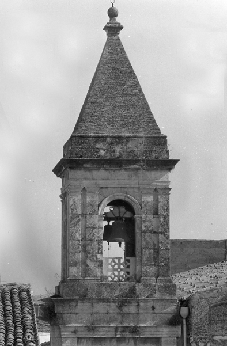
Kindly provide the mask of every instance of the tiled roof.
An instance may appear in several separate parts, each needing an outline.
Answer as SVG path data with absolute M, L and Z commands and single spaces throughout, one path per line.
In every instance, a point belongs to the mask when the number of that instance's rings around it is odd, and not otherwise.
M 38 333 L 36 323 L 35 313 L 31 295 L 30 289 L 28 285 L 19 285 L 14 284 L 10 285 L 0 285 L 0 346 L 30 346 L 39 345 Z
M 193 269 L 173 275 L 172 278 L 177 287 L 177 297 L 186 297 L 192 294 L 197 292 L 206 291 L 211 289 L 220 287 L 227 286 L 227 261 L 222 261 L 222 262 L 211 264 Z
M 151 136 L 156 135 L 160 136 L 161 132 L 154 118 L 138 80 L 125 51 L 118 34 L 108 37 L 102 54 L 83 106 L 73 133 L 75 135 L 127 135 L 146 135 Z

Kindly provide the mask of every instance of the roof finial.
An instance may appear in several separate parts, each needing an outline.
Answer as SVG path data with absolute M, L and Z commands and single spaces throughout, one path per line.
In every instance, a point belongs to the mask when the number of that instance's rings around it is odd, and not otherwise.
M 112 4 L 112 8 L 111 6 L 108 10 L 109 22 L 105 25 L 104 29 L 107 33 L 108 36 L 117 36 L 119 33 L 123 28 L 123 27 L 120 23 L 116 21 L 116 19 L 118 16 L 118 9 L 115 7 L 114 6 L 115 0 L 110 0 Z

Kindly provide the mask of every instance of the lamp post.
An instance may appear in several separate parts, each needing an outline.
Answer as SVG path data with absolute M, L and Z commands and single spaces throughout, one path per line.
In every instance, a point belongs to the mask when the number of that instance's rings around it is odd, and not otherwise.
M 189 307 L 187 306 L 187 302 L 185 299 L 182 303 L 182 305 L 180 307 L 180 315 L 183 319 L 183 334 L 184 346 L 187 346 L 187 335 L 186 318 L 188 317 L 189 313 Z

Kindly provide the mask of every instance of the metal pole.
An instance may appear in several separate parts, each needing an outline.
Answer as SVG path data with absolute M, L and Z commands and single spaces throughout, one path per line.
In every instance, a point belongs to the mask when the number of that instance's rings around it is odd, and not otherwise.
M 187 346 L 187 331 L 186 322 L 186 318 L 183 318 L 183 334 L 184 346 Z

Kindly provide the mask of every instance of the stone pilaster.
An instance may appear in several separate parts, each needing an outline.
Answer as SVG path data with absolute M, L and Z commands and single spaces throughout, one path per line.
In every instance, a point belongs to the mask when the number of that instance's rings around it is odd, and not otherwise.
M 169 277 L 170 275 L 170 264 L 169 259 L 170 255 L 169 236 L 169 199 L 170 189 L 168 188 L 159 188 L 158 191 L 158 210 L 160 226 L 159 231 L 159 277 Z
M 157 266 L 155 262 L 155 249 L 153 235 L 153 197 L 152 190 L 142 194 L 142 202 L 142 275 L 143 279 L 148 278 L 152 279 L 156 276 L 157 270 Z
M 102 240 L 103 230 L 102 225 L 100 225 L 98 211 L 98 192 L 97 188 L 87 187 L 87 202 L 86 225 L 86 278 L 99 278 L 102 274 L 102 267 L 103 239 Z
M 67 277 L 67 270 L 68 246 L 67 247 L 68 241 L 68 226 L 67 209 L 68 211 L 67 204 L 68 200 L 67 196 L 67 192 L 65 192 L 61 194 L 60 197 L 62 204 L 62 243 L 61 262 L 61 279 L 64 281 Z
M 69 193 L 68 201 L 69 209 L 69 223 L 68 246 L 68 278 L 81 278 L 82 258 L 81 250 L 82 232 L 81 234 L 82 228 L 82 223 L 83 223 L 82 219 L 81 191 L 71 189 Z

